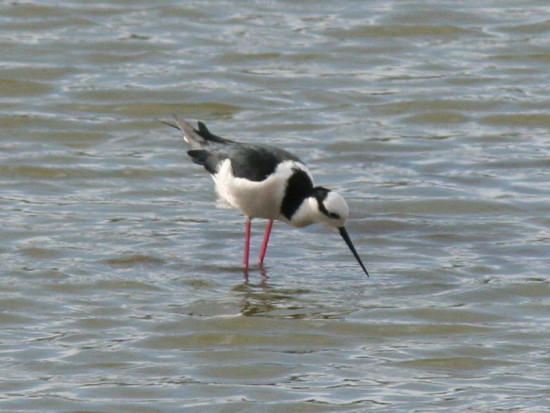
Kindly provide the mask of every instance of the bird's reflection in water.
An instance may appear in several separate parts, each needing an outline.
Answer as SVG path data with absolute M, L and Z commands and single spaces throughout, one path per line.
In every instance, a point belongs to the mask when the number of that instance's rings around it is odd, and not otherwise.
M 267 271 L 264 265 L 259 265 L 259 267 L 258 268 L 261 276 L 261 280 L 260 285 L 265 284 L 269 278 L 268 274 L 267 276 Z M 243 268 L 243 280 L 245 284 L 249 284 L 249 269 L 247 268 Z
M 241 307 L 241 314 L 245 316 L 257 316 L 268 315 L 273 317 L 290 318 L 302 318 L 307 317 L 303 302 L 298 296 L 309 293 L 309 291 L 302 289 L 282 288 L 269 283 L 269 277 L 264 266 L 257 267 L 261 278 L 257 284 L 250 282 L 249 271 L 243 271 L 245 281 L 233 290 L 238 291 L 242 294 L 239 304 Z
M 271 288 L 267 282 L 268 278 L 267 271 L 263 265 L 258 267 L 261 278 L 260 282 L 256 285 L 250 283 L 249 269 L 243 269 L 243 284 L 239 288 L 243 293 L 242 299 L 239 305 L 242 307 L 241 314 L 249 316 L 265 313 L 272 311 L 275 307 L 270 296 Z

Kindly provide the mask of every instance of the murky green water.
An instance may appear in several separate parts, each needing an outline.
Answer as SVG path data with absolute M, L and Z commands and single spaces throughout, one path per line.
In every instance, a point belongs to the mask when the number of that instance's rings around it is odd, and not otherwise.
M 36 1 L 0 1 L 0 410 L 8 412 L 193 412 L 472 411 L 543 412 L 548 407 L 550 222 L 550 103 L 548 81 L 550 74 L 550 9 L 545 1 L 372 1 L 320 2 Z M 318 226 L 298 230 L 277 222 L 267 256 L 266 281 L 255 267 L 245 285 L 239 268 L 244 221 L 236 211 L 216 209 L 211 179 L 188 159 L 179 134 L 157 121 L 173 114 L 206 121 L 214 133 L 249 142 L 266 142 L 290 149 L 308 163 L 318 183 L 341 191 L 352 208 L 348 229 L 372 276 L 367 280 L 338 235 Z M 252 254 L 257 254 L 264 223 L 255 223 Z

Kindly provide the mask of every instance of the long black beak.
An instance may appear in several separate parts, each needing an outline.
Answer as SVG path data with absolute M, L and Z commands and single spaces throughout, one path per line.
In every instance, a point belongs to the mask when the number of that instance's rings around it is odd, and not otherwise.
M 352 252 L 354 256 L 367 276 L 368 278 L 369 276 L 368 271 L 367 271 L 358 254 L 345 228 L 346 227 L 339 227 L 339 231 L 342 237 Z

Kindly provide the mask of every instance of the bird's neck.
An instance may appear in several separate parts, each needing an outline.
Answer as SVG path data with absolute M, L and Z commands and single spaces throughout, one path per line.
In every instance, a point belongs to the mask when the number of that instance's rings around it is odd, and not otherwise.
M 287 172 L 285 193 L 281 202 L 280 212 L 287 222 L 291 223 L 296 222 L 297 216 L 303 216 L 300 222 L 304 221 L 307 207 L 307 200 L 311 195 L 313 188 L 313 182 L 308 170 L 303 164 L 293 163 Z
M 288 222 L 291 225 L 297 227 L 302 227 L 310 225 L 318 221 L 318 211 L 316 199 L 312 197 L 306 197 L 302 202 L 291 217 Z

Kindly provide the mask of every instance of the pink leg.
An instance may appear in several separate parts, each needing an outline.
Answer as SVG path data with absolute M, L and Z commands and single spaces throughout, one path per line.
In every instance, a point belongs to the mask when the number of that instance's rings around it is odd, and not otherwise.
M 262 266 L 263 264 L 266 253 L 270 235 L 273 224 L 273 220 L 269 220 L 266 226 L 266 227 L 262 244 L 259 256 L 259 265 Z
M 249 251 L 250 247 L 251 225 L 251 220 L 247 217 L 246 216 L 245 231 L 245 237 L 244 246 L 243 261 L 242 265 L 245 270 L 248 270 L 249 264 Z

